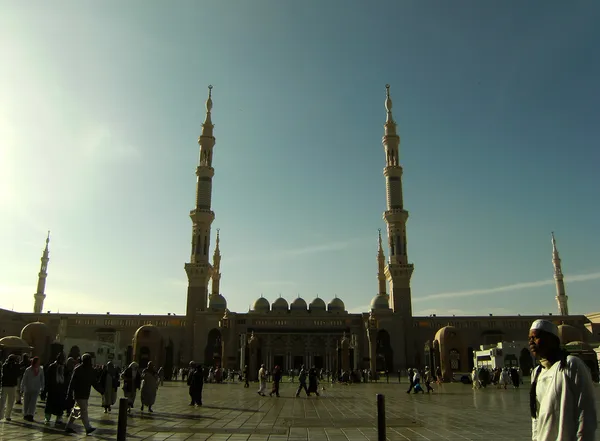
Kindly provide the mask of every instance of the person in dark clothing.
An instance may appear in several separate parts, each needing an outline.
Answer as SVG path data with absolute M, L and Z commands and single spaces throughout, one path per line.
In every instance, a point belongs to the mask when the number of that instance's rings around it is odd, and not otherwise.
M 248 378 L 249 369 L 247 365 L 245 365 L 243 371 L 244 380 L 245 382 L 244 387 L 247 388 L 249 387 L 249 376 Z
M 18 381 L 17 399 L 15 404 L 22 404 L 22 398 L 23 392 L 21 389 L 21 381 L 25 371 L 31 364 L 29 357 L 27 354 L 23 354 L 22 357 L 20 364 L 19 363 L 20 369 L 20 373 Z
M 412 368 L 411 367 L 408 371 L 409 387 L 406 393 L 410 393 L 412 390 L 414 386 L 414 372 Z
M 204 374 L 203 369 L 201 365 L 197 365 L 193 362 L 189 363 L 193 367 L 189 374 L 187 383 L 189 387 L 189 394 L 191 398 L 190 406 L 202 406 L 202 395 L 204 380 Z
M 298 397 L 302 389 L 303 389 L 308 397 L 310 394 L 307 387 L 306 383 L 307 377 L 307 372 L 304 367 L 305 366 L 301 366 L 298 379 L 299 379 L 299 385 L 296 393 L 295 396 Z
M 82 357 L 82 363 L 75 368 L 67 392 L 68 397 L 74 399 L 76 405 L 72 411 L 68 422 L 65 428 L 65 433 L 76 433 L 76 431 L 71 427 L 75 419 L 80 417 L 88 435 L 97 430 L 90 425 L 88 413 L 88 402 L 90 395 L 91 387 L 98 388 L 98 373 L 93 369 L 91 355 L 86 353 Z
M 65 357 L 62 352 L 57 355 L 56 361 L 49 365 L 45 373 L 45 389 L 46 393 L 45 418 L 45 423 L 50 423 L 52 415 L 56 415 L 56 425 L 62 424 L 62 417 L 63 413 L 66 408 L 66 396 L 70 378 L 65 377 Z
M 21 373 L 20 367 L 18 363 L 17 355 L 11 354 L 4 363 L 1 370 L 0 408 L 0 421 L 3 417 L 7 421 L 11 421 L 11 416 L 17 390 Z
M 280 397 L 279 393 L 279 389 L 280 383 L 282 376 L 281 371 L 279 366 L 275 366 L 272 376 L 273 381 L 272 390 L 269 395 L 271 396 L 274 394 L 278 397 Z
M 315 393 L 318 397 L 319 396 L 318 387 L 318 378 L 316 369 L 314 367 L 309 370 L 308 377 L 309 383 L 307 393 L 309 397 L 311 393 Z

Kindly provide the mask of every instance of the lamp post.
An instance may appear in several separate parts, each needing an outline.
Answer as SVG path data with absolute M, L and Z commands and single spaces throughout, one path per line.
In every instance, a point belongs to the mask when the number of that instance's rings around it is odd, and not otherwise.
M 377 344 L 377 334 L 379 326 L 378 321 L 372 311 L 365 323 L 365 327 L 366 329 L 369 342 L 369 367 L 372 375 L 377 377 L 377 368 L 376 364 L 377 358 L 376 350 Z

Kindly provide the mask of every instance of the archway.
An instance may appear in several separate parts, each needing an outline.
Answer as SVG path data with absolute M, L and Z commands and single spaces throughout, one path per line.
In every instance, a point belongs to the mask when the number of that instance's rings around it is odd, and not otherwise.
M 221 333 L 218 329 L 214 328 L 208 333 L 204 356 L 204 364 L 210 367 L 219 366 L 221 365 L 222 343 L 222 338 Z
M 377 360 L 376 367 L 377 371 L 393 371 L 393 351 L 391 345 L 391 341 L 389 333 L 385 330 L 380 330 L 377 334 L 377 346 L 376 344 Z

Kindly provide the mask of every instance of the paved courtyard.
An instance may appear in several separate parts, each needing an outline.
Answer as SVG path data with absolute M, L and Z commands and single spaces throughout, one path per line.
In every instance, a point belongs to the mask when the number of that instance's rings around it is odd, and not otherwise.
M 188 407 L 187 389 L 182 382 L 164 384 L 159 390 L 154 414 L 140 414 L 139 406 L 128 420 L 128 440 L 136 440 L 285 441 L 315 440 L 320 441 L 340 441 L 377 440 L 375 393 L 384 393 L 386 398 L 387 436 L 389 440 L 530 440 L 530 430 L 528 385 L 518 390 L 500 390 L 492 388 L 476 391 L 462 384 L 448 384 L 436 389 L 432 395 L 406 395 L 406 384 L 390 383 L 327 387 L 320 397 L 306 397 L 294 398 L 294 384 L 284 383 L 281 388 L 281 398 L 258 397 L 255 384 L 245 390 L 241 384 L 205 384 L 204 407 L 198 408 Z M 80 420 L 75 423 L 80 435 L 64 436 L 63 431 L 43 423 L 43 407 L 38 407 L 35 424 L 22 421 L 21 406 L 17 406 L 11 423 L 0 422 L 0 440 L 34 440 L 86 439 Z M 103 414 L 98 394 L 93 391 L 90 406 L 91 423 L 99 429 L 89 439 L 116 440 L 118 409 L 107 415 Z M 600 391 L 596 390 L 597 402 L 600 395 Z

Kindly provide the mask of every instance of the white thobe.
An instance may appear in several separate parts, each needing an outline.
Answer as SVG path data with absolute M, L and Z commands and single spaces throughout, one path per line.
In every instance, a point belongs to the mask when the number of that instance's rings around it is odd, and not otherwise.
M 542 368 L 537 378 L 536 394 L 537 408 L 537 418 L 532 419 L 532 441 L 594 441 L 597 424 L 594 391 L 590 370 L 580 358 L 568 355 L 565 368 L 560 370 L 560 362 L 556 362 L 550 368 Z M 534 374 L 538 373 L 536 368 Z

